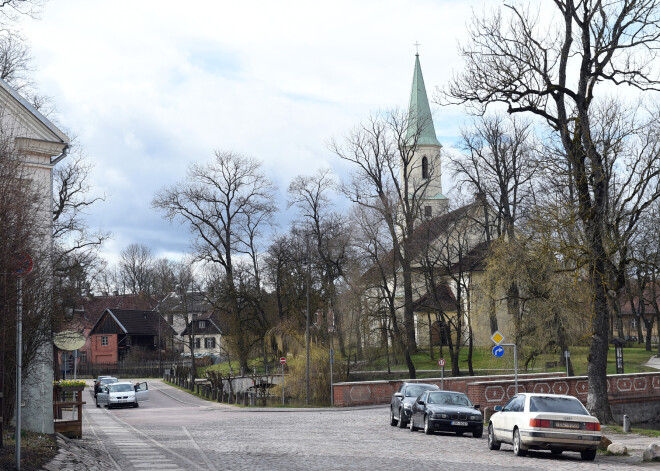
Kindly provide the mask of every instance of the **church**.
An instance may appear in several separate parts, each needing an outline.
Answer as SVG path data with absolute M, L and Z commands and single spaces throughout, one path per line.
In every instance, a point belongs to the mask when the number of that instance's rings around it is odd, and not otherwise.
M 476 195 L 473 202 L 457 207 L 442 193 L 442 146 L 436 135 L 418 53 L 416 54 L 407 120 L 406 142 L 414 149 L 408 163 L 401 163 L 400 186 L 410 188 L 409 193 L 414 194 L 414 205 L 418 206 L 414 221 L 414 229 L 409 239 L 406 257 L 411 261 L 415 341 L 420 349 L 428 349 L 446 345 L 462 348 L 470 342 L 475 346 L 490 346 L 493 331 L 498 330 L 507 337 L 508 313 L 505 302 L 497 305 L 484 293 L 485 259 L 490 243 L 488 233 L 493 234 L 494 214 L 482 196 Z M 391 252 L 388 256 L 396 274 L 396 302 L 402 312 L 404 304 L 402 273 L 399 258 Z M 383 332 L 383 319 L 372 323 L 369 343 L 377 343 L 379 336 L 374 332 Z

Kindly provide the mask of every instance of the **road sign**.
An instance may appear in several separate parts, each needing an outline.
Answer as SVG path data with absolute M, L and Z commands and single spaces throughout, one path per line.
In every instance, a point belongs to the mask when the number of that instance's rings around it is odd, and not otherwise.
M 498 331 L 497 331 L 492 335 L 491 340 L 497 345 L 498 345 L 504 341 L 505 337 Z
M 28 274 L 32 271 L 33 267 L 33 261 L 30 255 L 26 253 L 21 253 L 16 257 L 17 265 L 15 270 L 15 274 L 20 277 Z
M 444 367 L 446 363 L 444 359 L 440 359 L 439 358 L 438 363 L 440 367 Z
M 286 357 L 280 357 L 280 362 L 282 365 L 286 364 Z
M 492 352 L 495 357 L 502 357 L 504 353 L 504 349 L 502 346 L 498 345 L 497 345 L 493 347 Z

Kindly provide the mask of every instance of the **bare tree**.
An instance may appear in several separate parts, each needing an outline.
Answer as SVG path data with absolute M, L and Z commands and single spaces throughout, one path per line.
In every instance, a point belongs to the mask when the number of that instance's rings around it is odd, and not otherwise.
M 337 303 L 337 284 L 339 279 L 344 276 L 344 266 L 346 262 L 348 243 L 347 236 L 348 232 L 345 218 L 333 211 L 329 193 L 337 189 L 337 184 L 329 169 L 319 170 L 314 176 L 299 176 L 294 179 L 288 188 L 289 200 L 289 206 L 295 205 L 300 211 L 306 232 L 305 236 L 307 243 L 311 237 L 311 247 L 315 253 L 315 257 L 307 256 L 319 261 L 315 265 L 321 280 L 321 293 L 323 304 L 323 313 L 318 334 L 322 341 L 326 339 L 330 323 L 329 316 L 334 315 L 332 326 L 337 333 L 342 355 L 346 354 L 342 324 L 341 310 Z
M 588 251 L 587 263 L 594 298 L 589 370 L 588 409 L 603 422 L 611 422 L 612 418 L 608 400 L 606 376 L 609 319 L 612 313 L 607 291 L 609 259 L 604 234 L 611 188 L 606 173 L 608 167 L 602 151 L 595 146 L 592 104 L 606 86 L 626 84 L 640 91 L 657 90 L 659 85 L 655 63 L 660 37 L 660 7 L 657 0 L 584 1 L 554 0 L 548 8 L 554 9 L 554 15 L 544 11 L 543 17 L 558 20 L 552 24 L 542 21 L 540 13 L 523 6 L 505 4 L 507 16 L 500 11 L 493 14 L 475 18 L 469 30 L 470 39 L 460 50 L 466 62 L 465 71 L 453 78 L 445 96 L 459 103 L 467 103 L 482 112 L 488 104 L 500 102 L 506 105 L 509 113 L 531 113 L 544 120 L 559 139 L 572 193 L 575 212 L 578 216 Z
M 153 279 L 153 268 L 155 261 L 150 248 L 142 244 L 132 243 L 120 252 L 119 270 L 120 280 L 127 291 L 133 294 L 138 294 L 141 292 L 148 294 L 152 293 Z
M 392 259 L 401 269 L 401 283 L 404 295 L 403 315 L 405 332 L 405 342 L 409 373 L 414 379 L 416 370 L 409 356 L 417 351 L 414 322 L 413 299 L 412 241 L 415 227 L 422 219 L 422 208 L 426 190 L 433 181 L 439 177 L 439 170 L 432 166 L 427 169 L 428 174 L 423 177 L 419 167 L 423 164 L 416 154 L 424 123 L 409 123 L 410 114 L 391 112 L 383 117 L 373 117 L 367 122 L 357 127 L 346 137 L 343 146 L 334 141 L 330 147 L 339 157 L 353 164 L 356 169 L 352 174 L 350 182 L 344 185 L 344 193 L 352 202 L 378 212 L 381 216 L 392 243 Z
M 275 186 L 264 176 L 259 161 L 234 153 L 217 151 L 213 162 L 203 165 L 194 164 L 190 166 L 185 180 L 173 186 L 162 189 L 154 198 L 152 203 L 155 208 L 162 210 L 170 221 L 180 220 L 189 226 L 194 238 L 193 244 L 199 259 L 221 266 L 225 277 L 225 295 L 224 300 L 231 315 L 231 328 L 229 334 L 235 338 L 236 352 L 241 367 L 246 371 L 249 352 L 248 332 L 239 305 L 235 256 L 242 253 L 249 253 L 250 227 L 254 230 L 260 226 L 265 214 L 274 212 L 272 192 Z

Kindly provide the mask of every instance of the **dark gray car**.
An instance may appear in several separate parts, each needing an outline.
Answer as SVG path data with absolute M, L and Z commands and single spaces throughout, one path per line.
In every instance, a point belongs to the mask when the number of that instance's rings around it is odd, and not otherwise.
M 412 405 L 420 394 L 428 390 L 439 390 L 438 386 L 426 383 L 410 383 L 404 382 L 396 393 L 392 397 L 390 407 L 390 425 L 394 426 L 398 425 L 401 428 L 406 428 L 410 420 Z

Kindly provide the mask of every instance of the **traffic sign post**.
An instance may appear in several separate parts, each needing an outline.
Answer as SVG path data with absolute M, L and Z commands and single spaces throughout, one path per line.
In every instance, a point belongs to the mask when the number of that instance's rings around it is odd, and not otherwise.
M 29 254 L 22 253 L 17 256 L 17 265 L 15 271 L 17 278 L 17 313 L 16 336 L 16 389 L 15 422 L 16 426 L 15 453 L 15 457 L 16 469 L 20 471 L 21 467 L 21 430 L 22 426 L 21 419 L 21 409 L 22 397 L 21 393 L 22 373 L 22 310 L 23 306 L 22 295 L 22 277 L 27 275 L 33 270 L 33 261 Z
M 282 405 L 284 406 L 285 402 L 284 385 L 285 387 L 284 378 L 284 366 L 286 363 L 286 357 L 280 357 L 281 368 L 282 386 Z
M 444 373 L 445 361 L 444 359 L 440 359 L 439 358 L 438 363 L 441 368 L 441 389 L 444 390 Z
M 330 365 L 330 383 L 331 401 L 331 405 L 334 405 L 334 398 L 333 377 L 333 372 L 334 354 L 334 350 L 332 347 L 330 350 L 330 359 L 329 357 Z
M 518 390 L 517 360 L 517 348 L 515 344 L 506 344 L 502 343 L 505 338 L 499 331 L 495 331 L 491 337 L 491 339 L 495 344 L 492 350 L 493 355 L 498 358 L 503 356 L 505 350 L 501 347 L 508 346 L 512 346 L 514 351 L 514 367 L 515 389 L 515 394 L 517 394 Z

